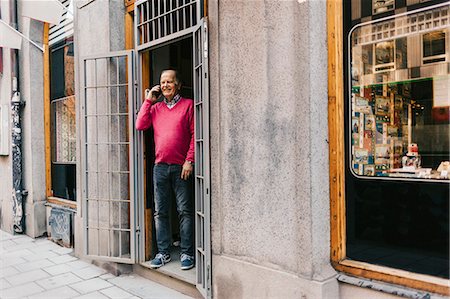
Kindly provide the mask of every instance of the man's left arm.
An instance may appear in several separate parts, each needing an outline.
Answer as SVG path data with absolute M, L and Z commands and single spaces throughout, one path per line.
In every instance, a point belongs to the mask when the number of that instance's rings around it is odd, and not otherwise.
M 192 104 L 190 108 L 188 111 L 189 115 L 188 116 L 189 127 L 190 139 L 190 144 L 188 152 L 184 163 L 183 166 L 181 177 L 182 179 L 187 180 L 192 173 L 193 171 L 193 166 L 195 159 L 194 154 L 195 156 L 194 150 L 195 144 L 194 121 L 194 111 L 193 106 Z

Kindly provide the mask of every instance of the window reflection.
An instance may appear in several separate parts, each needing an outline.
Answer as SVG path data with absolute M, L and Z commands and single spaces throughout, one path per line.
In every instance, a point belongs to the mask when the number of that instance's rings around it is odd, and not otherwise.
M 448 7 L 415 15 L 401 16 L 395 19 L 359 26 L 351 34 L 351 54 L 350 58 L 351 76 L 351 103 L 350 107 L 351 125 L 351 170 L 358 176 L 393 177 L 424 179 L 449 180 L 449 170 L 450 100 L 450 78 L 448 60 L 448 47 L 446 40 L 450 26 L 440 26 L 448 20 Z M 429 23 L 421 24 L 429 19 L 428 15 L 433 17 Z

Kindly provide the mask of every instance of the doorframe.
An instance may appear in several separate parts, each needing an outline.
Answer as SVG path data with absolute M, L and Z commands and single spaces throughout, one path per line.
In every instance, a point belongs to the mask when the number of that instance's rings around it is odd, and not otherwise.
M 147 163 L 146 162 L 144 138 L 142 133 L 138 133 L 136 136 L 136 154 L 138 155 L 137 164 L 137 186 L 143 202 L 139 202 L 137 226 L 141 228 L 140 241 L 141 244 L 138 251 L 138 263 L 143 263 L 150 259 L 150 253 L 153 240 L 152 235 L 152 222 L 146 220 L 153 212 L 150 207 L 149 209 L 145 208 L 145 202 L 148 193 L 147 186 L 144 178 L 151 173 L 146 167 Z M 136 108 L 140 108 L 143 101 L 143 96 L 145 89 L 144 81 L 150 82 L 151 78 L 150 69 L 151 60 L 149 55 L 145 54 L 157 48 L 168 45 L 181 39 L 188 38 L 193 38 L 194 28 L 189 28 L 189 32 L 181 36 L 177 36 L 172 39 L 162 41 L 138 50 L 136 50 L 136 75 L 137 94 L 136 95 Z M 151 241 L 146 243 L 146 239 Z
M 125 20 L 125 36 L 126 48 L 135 49 L 135 66 L 139 69 L 135 69 L 135 87 L 136 93 L 134 101 L 135 101 L 136 113 L 141 106 L 145 88 L 143 82 L 145 79 L 149 84 L 151 79 L 150 68 L 150 55 L 142 55 L 146 52 L 149 52 L 157 48 L 185 38 L 192 38 L 193 44 L 195 43 L 195 34 L 199 28 L 199 24 L 191 27 L 180 32 L 175 33 L 155 41 L 149 42 L 143 45 L 138 45 L 137 41 L 138 35 L 134 25 L 137 20 L 135 13 L 135 1 L 127 6 Z M 147 186 L 144 180 L 149 171 L 146 167 L 146 163 L 144 153 L 144 138 L 142 133 L 135 134 L 135 155 L 137 155 L 136 164 L 136 179 L 137 193 L 142 200 L 138 201 L 138 210 L 135 214 L 137 223 L 137 227 L 140 231 L 138 243 L 140 243 L 137 249 L 137 256 L 136 263 L 142 264 L 147 260 L 146 252 L 150 252 L 150 242 L 153 242 L 152 237 L 152 225 L 151 221 L 145 221 L 152 211 L 149 209 L 145 208 L 145 201 L 147 197 Z M 200 22 L 207 22 L 207 0 L 200 0 L 204 6 L 203 14 L 200 19 Z M 209 266 L 211 263 L 211 241 L 208 237 L 209 247 Z M 211 289 L 209 286 L 205 295 L 207 297 L 211 296 Z M 209 227 L 211 224 L 210 215 L 208 219 Z M 145 243 L 145 239 L 150 240 L 149 244 Z M 194 286 L 198 286 L 198 277 Z M 198 269 L 196 269 L 196 277 L 198 273 Z M 197 246 L 195 241 L 194 247 Z M 213 272 L 208 269 L 209 273 Z

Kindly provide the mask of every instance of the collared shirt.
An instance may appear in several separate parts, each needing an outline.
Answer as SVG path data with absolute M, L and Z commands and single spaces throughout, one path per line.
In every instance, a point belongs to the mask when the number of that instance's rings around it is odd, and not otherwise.
M 182 97 L 178 94 L 176 94 L 172 100 L 171 102 L 168 102 L 166 98 L 164 98 L 164 102 L 167 106 L 170 110 L 171 109 L 178 103 L 181 98 Z

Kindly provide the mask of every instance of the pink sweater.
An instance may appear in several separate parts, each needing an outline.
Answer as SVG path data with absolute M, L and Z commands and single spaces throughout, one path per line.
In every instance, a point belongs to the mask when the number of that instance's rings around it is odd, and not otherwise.
M 156 156 L 155 163 L 177 164 L 182 165 L 186 160 L 194 162 L 194 105 L 192 99 L 181 98 L 177 104 L 170 110 L 164 102 L 159 102 L 153 105 L 147 99 L 143 104 L 138 114 L 136 121 L 136 130 L 145 130 L 153 126 Z

